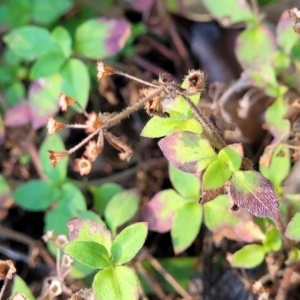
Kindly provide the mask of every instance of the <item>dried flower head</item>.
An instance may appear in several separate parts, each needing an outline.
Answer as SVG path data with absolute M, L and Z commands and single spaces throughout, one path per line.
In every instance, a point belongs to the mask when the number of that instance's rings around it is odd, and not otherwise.
M 101 153 L 102 149 L 102 147 L 97 146 L 97 145 L 96 141 L 90 141 L 88 145 L 86 146 L 84 154 L 83 154 L 88 160 L 93 161 L 95 160 L 99 153 Z
M 53 279 L 49 285 L 48 289 L 49 293 L 49 296 L 52 297 L 56 297 L 60 295 L 61 295 L 62 291 L 62 285 L 60 281 L 56 279 Z
M 42 239 L 46 242 L 50 241 L 54 241 L 55 237 L 54 238 L 53 230 L 48 230 L 42 237 Z
M 75 163 L 74 170 L 80 173 L 81 176 L 89 174 L 91 170 L 91 162 L 87 159 L 83 157 L 79 159 L 75 159 Z
M 16 271 L 16 268 L 15 268 L 12 260 L 0 260 L 0 280 L 12 279 L 13 275 Z
M 205 85 L 205 76 L 203 72 L 199 70 L 191 70 L 188 75 L 186 75 L 184 79 L 185 81 L 188 85 L 187 90 L 189 95 L 192 95 L 198 93 L 202 91 Z
M 110 132 L 106 132 L 105 135 L 106 140 L 116 149 L 120 151 L 119 156 L 121 160 L 125 160 L 130 158 L 133 152 L 133 151 L 126 143 L 122 142 L 119 138 L 115 136 L 111 133 Z
M 69 106 L 77 102 L 71 97 L 70 97 L 63 93 L 60 93 L 59 97 L 58 104 L 62 111 L 66 111 L 68 107 Z
M 68 240 L 67 236 L 62 234 L 61 234 L 57 236 L 55 240 L 55 246 L 62 249 L 67 245 L 69 241 Z
M 61 262 L 62 267 L 65 268 L 69 268 L 71 267 L 74 260 L 67 254 L 63 254 Z
M 169 117 L 169 115 L 168 113 L 163 111 L 162 100 L 164 99 L 165 95 L 165 93 L 161 93 L 161 94 L 155 96 L 145 104 L 145 109 L 147 113 L 151 116 L 155 115 L 161 117 Z M 151 88 L 144 88 L 138 91 L 141 98 L 143 98 L 147 97 L 157 89 Z
M 49 135 L 51 135 L 60 130 L 66 127 L 65 126 L 63 123 L 62 123 L 55 120 L 54 118 L 50 117 L 49 116 L 47 123 L 47 131 Z
M 294 20 L 294 24 L 293 28 L 296 33 L 300 34 L 300 10 L 297 8 L 295 7 L 290 10 L 289 9 L 289 14 Z
M 50 161 L 51 159 L 51 164 L 54 168 L 58 163 L 60 161 L 67 156 L 68 156 L 68 151 L 56 151 L 48 150 Z
M 99 80 L 103 77 L 105 76 L 109 76 L 115 73 L 115 69 L 110 66 L 106 64 L 101 61 L 98 61 L 97 64 L 97 71 L 98 71 L 97 75 L 97 79 Z
M 88 114 L 88 118 L 85 124 L 86 124 L 87 127 L 86 132 L 89 133 L 93 132 L 104 124 L 100 118 L 95 112 L 90 112 L 92 113 Z

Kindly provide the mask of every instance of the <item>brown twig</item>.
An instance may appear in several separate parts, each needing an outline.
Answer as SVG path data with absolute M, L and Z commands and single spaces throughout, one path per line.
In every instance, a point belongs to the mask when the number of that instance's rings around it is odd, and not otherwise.
M 291 267 L 287 267 L 284 272 L 284 274 L 282 279 L 278 290 L 277 293 L 275 300 L 285 300 L 286 298 L 286 293 L 290 285 L 292 275 L 294 271 L 293 270 Z

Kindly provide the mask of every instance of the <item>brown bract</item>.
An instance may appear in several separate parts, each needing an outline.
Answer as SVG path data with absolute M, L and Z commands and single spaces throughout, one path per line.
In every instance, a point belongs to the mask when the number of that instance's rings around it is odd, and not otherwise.
M 94 141 L 90 141 L 88 145 L 86 146 L 85 151 L 83 155 L 91 161 L 94 161 L 98 155 L 102 151 L 102 147 L 97 146 L 96 142 Z
M 55 120 L 54 118 L 50 117 L 49 116 L 47 123 L 47 131 L 49 135 L 51 135 L 55 133 L 55 132 L 64 128 L 65 128 L 65 125 L 62 123 Z
M 58 104 L 62 111 L 66 111 L 68 107 L 69 106 L 77 102 L 72 98 L 63 93 L 60 93 L 59 97 Z
M 68 151 L 56 151 L 48 150 L 50 161 L 51 159 L 51 164 L 54 168 L 58 163 L 58 162 L 64 158 L 68 155 Z
M 89 133 L 93 132 L 100 127 L 104 125 L 104 124 L 97 114 L 95 112 L 91 112 L 93 113 L 88 114 L 88 118 L 85 124 L 86 124 L 88 128 L 86 130 L 87 133 Z
M 110 66 L 106 64 L 101 61 L 98 61 L 97 64 L 97 79 L 99 80 L 105 76 L 109 76 L 115 73 L 115 69 Z
M 12 279 L 13 275 L 16 271 L 16 268 L 15 268 L 12 260 L 0 260 L 0 280 L 11 279 Z

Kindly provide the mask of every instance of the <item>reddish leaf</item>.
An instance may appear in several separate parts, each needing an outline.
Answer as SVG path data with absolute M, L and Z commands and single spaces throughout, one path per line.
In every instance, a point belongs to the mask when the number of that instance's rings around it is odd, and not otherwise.
M 279 201 L 276 193 L 273 187 L 270 182 L 259 173 L 255 171 L 235 171 L 232 176 L 231 183 L 229 189 L 229 195 L 232 201 L 239 207 L 244 208 L 254 215 L 260 217 L 268 217 L 274 219 L 278 219 L 279 209 Z
M 156 194 L 151 200 L 145 207 L 142 216 L 142 221 L 148 222 L 149 230 L 160 232 L 166 232 L 170 230 L 172 226 L 173 218 L 177 207 L 181 205 L 183 201 L 186 201 L 182 197 L 178 195 L 175 191 L 170 189 L 171 190 L 165 190 Z
M 25 125 L 31 122 L 31 111 L 30 107 L 27 103 L 23 103 L 23 104 L 18 105 L 6 111 L 5 118 L 4 122 L 7 127 L 17 127 Z
M 159 145 L 164 154 L 171 164 L 177 168 L 188 173 L 199 174 L 203 170 L 210 164 L 217 159 L 217 155 L 214 150 L 210 145 L 208 141 L 203 138 L 200 134 L 193 133 L 188 131 L 178 131 L 180 132 L 175 132 L 160 140 Z

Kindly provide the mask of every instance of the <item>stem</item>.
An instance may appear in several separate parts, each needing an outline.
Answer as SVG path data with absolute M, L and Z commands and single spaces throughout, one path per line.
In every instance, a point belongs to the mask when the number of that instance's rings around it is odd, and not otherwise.
M 134 112 L 136 111 L 145 105 L 145 103 L 146 103 L 154 97 L 159 94 L 165 90 L 165 87 L 161 87 L 154 91 L 153 93 L 137 102 L 131 106 L 127 107 L 127 108 L 117 115 L 108 120 L 108 122 L 107 123 L 103 125 L 102 129 L 107 129 L 119 123 L 120 121 L 129 116 Z
M 159 86 L 155 84 L 145 81 L 134 76 L 128 74 L 124 72 L 117 70 L 116 71 L 115 69 L 114 74 L 117 74 L 128 78 L 141 83 L 147 85 L 151 87 L 158 88 Z
M 8 282 L 8 280 L 10 279 L 6 278 L 1 289 L 0 294 L 0 300 L 2 299 L 4 292 L 7 286 Z

